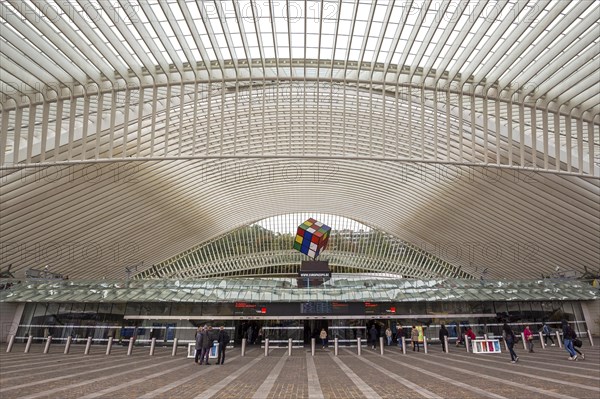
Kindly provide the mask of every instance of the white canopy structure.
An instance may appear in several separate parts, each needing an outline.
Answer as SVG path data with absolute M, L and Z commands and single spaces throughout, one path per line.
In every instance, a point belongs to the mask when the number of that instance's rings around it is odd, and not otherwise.
M 13 274 L 40 267 L 78 278 L 122 278 L 134 268 L 142 273 L 240 228 L 273 216 L 317 212 L 352 219 L 413 247 L 468 276 L 518 279 L 596 270 L 600 256 L 600 1 L 511 0 L 507 1 L 281 0 L 198 1 L 188 0 L 9 0 L 0 2 L 0 245 L 0 270 L 12 265 Z

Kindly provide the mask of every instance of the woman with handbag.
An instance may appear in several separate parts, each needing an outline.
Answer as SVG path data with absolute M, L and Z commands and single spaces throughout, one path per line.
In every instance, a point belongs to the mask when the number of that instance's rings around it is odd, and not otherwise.
M 532 353 L 534 352 L 533 347 L 533 334 L 530 329 L 529 325 L 527 325 L 524 330 L 523 332 L 525 339 L 527 343 L 528 349 L 529 352 Z

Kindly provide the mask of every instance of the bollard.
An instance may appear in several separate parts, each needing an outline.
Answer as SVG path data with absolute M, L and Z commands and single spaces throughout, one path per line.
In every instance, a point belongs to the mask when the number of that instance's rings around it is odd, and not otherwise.
M 338 337 L 335 337 L 334 342 L 334 355 L 337 356 L 338 356 L 338 347 L 339 343 L 338 341 Z
M 507 340 L 503 338 L 504 346 L 505 346 L 505 350 L 508 352 L 509 350 L 508 345 L 506 341 Z
M 383 355 L 384 355 L 384 338 L 382 337 L 379 338 L 380 348 L 380 354 Z
M 423 338 L 424 353 L 426 354 L 428 353 L 428 349 L 427 338 L 425 335 Z
M 72 340 L 72 338 L 73 337 L 69 336 L 65 345 L 64 354 L 68 354 L 70 349 L 70 347 Z
M 172 351 L 172 355 L 173 357 L 176 356 L 177 350 L 178 338 L 174 338 L 173 346 Z
M 403 354 L 406 354 L 406 339 L 404 336 L 401 338 L 402 346 L 402 350 Z
M 470 340 L 468 336 L 466 335 L 464 336 L 465 342 L 465 346 L 467 354 L 468 353 L 470 349 L 469 347 L 470 343 Z
M 33 336 L 31 335 L 29 335 L 24 352 L 25 353 L 29 353 L 33 338 Z
M 6 352 L 11 352 L 14 343 L 15 337 L 14 333 L 13 335 L 10 336 Z
M 127 353 L 127 356 L 131 356 L 135 340 L 134 341 L 134 337 L 131 337 L 129 341 Z
M 155 336 L 153 339 L 152 337 L 151 344 L 149 354 L 151 356 L 153 356 L 154 355 L 156 340 Z
M 488 335 L 486 334 L 488 333 L 484 334 L 484 340 L 488 340 Z
M 84 355 L 88 355 L 89 353 L 92 342 L 92 337 L 88 337 L 87 340 L 86 346 L 85 348 Z
M 46 354 L 49 352 L 50 344 L 51 346 L 52 336 L 48 335 L 46 343 L 43 353 Z
M 543 332 L 539 332 L 540 342 L 540 346 L 541 344 L 542 349 L 546 349 L 546 347 L 543 337 Z
M 244 357 L 245 355 L 247 339 L 245 338 L 242 339 L 241 350 L 241 357 Z
M 265 357 L 268 356 L 269 346 L 269 340 L 267 337 L 265 340 L 265 348 L 264 355 Z
M 315 354 L 316 340 L 315 338 L 311 338 L 311 355 L 314 356 Z
M 288 341 L 288 356 L 291 356 L 292 352 L 292 338 L 289 338 Z
M 593 348 L 594 345 L 592 337 L 592 335 L 589 329 L 587 329 L 587 333 L 590 344 L 590 346 L 592 346 Z
M 527 348 L 527 344 L 524 333 L 522 331 L 521 336 L 521 337 L 523 345 L 524 350 L 525 350 L 529 349 Z
M 559 348 L 563 348 L 562 342 L 561 338 L 560 333 L 559 331 L 556 331 L 556 335 L 559 347 Z
M 113 337 L 109 337 L 108 339 L 106 353 L 104 354 L 109 355 L 110 355 L 112 347 L 113 339 Z
M 449 353 L 448 337 L 446 334 L 444 337 L 445 351 L 445 353 Z
M 357 353 L 359 357 L 361 354 L 361 339 L 359 336 L 357 339 Z

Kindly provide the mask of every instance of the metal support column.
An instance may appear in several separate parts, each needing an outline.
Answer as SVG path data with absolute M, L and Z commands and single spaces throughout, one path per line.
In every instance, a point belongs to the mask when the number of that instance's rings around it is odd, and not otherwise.
M 288 356 L 291 356 L 292 352 L 292 342 L 293 342 L 292 338 L 289 338 L 288 341 Z
M 50 351 L 49 350 L 52 340 L 52 336 L 48 336 L 46 342 L 45 347 L 43 353 L 46 354 Z
M 543 334 L 543 332 L 539 332 L 540 342 L 540 346 L 541 344 L 542 349 L 546 349 L 546 347 L 543 337 L 544 339 Z
M 338 341 L 338 337 L 335 337 L 334 342 L 334 355 L 337 356 L 338 356 L 338 347 L 339 343 Z
M 33 336 L 31 335 L 29 335 L 24 352 L 25 353 L 29 353 L 31 345 L 32 345 Z
M 177 352 L 177 350 L 178 338 L 174 338 L 172 352 L 172 357 L 176 356 Z
M 109 337 L 108 340 L 106 351 L 106 355 L 110 355 L 112 347 L 113 341 L 113 337 Z
M 152 338 L 151 343 L 149 354 L 151 356 L 153 356 L 155 351 L 156 339 L 157 338 Z
M 562 348 L 563 348 L 561 336 L 559 331 L 556 331 L 556 335 L 559 347 Z
M 448 337 L 446 334 L 444 337 L 444 341 L 445 353 L 449 353 Z
M 403 354 L 406 354 L 406 339 L 404 336 L 401 338 L 402 346 L 402 350 Z
M 70 336 L 66 338 L 68 339 L 67 340 L 65 345 L 64 354 L 68 354 L 69 353 L 72 340 L 72 337 Z
M 134 345 L 134 341 L 135 341 L 133 337 L 131 337 L 129 341 L 127 353 L 127 356 L 131 356 L 132 354 L 133 347 Z
M 464 336 L 465 342 L 466 352 L 468 353 L 470 350 L 470 338 L 466 335 Z
M 269 340 L 267 337 L 265 340 L 264 356 L 268 356 L 269 346 Z
M 244 338 L 242 339 L 241 348 L 241 357 L 243 357 L 245 356 L 247 340 L 248 339 Z
M 87 340 L 86 346 L 84 351 L 84 355 L 88 355 L 89 353 L 92 342 L 92 337 L 88 337 Z
M 357 353 L 359 357 L 361 354 L 361 339 L 359 336 L 357 339 Z
M 380 354 L 383 355 L 384 355 L 384 338 L 382 337 L 379 338 L 380 350 Z
M 522 331 L 521 336 L 524 350 L 525 350 L 529 349 L 527 347 L 527 343 L 525 337 L 525 335 Z
M 16 335 L 12 334 L 9 339 L 7 348 L 6 353 L 11 352 L 12 348 L 14 344 L 15 336 Z
M 314 356 L 315 354 L 316 340 L 315 338 L 311 338 L 311 355 Z
M 428 353 L 428 349 L 427 338 L 425 335 L 423 338 L 423 343 L 425 355 L 426 354 Z

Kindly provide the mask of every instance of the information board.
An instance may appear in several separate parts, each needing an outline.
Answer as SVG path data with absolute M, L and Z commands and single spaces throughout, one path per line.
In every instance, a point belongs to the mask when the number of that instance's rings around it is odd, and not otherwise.
M 492 340 L 475 340 L 471 341 L 472 343 L 472 353 L 501 353 L 501 346 L 499 340 L 494 339 Z

